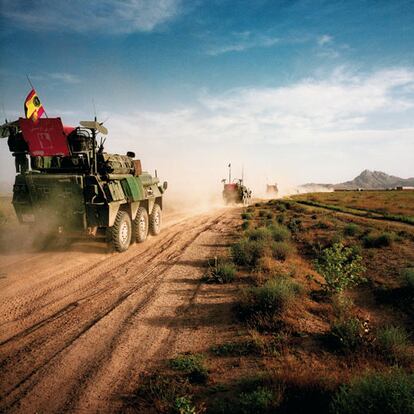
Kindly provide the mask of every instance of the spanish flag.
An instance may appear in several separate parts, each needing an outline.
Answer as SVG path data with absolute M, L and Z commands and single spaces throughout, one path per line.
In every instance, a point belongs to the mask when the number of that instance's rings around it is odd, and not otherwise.
M 39 99 L 35 90 L 36 89 L 32 89 L 28 95 L 25 101 L 24 107 L 25 111 L 25 115 L 27 119 L 31 119 L 35 123 L 43 114 L 45 112 L 43 107 Z

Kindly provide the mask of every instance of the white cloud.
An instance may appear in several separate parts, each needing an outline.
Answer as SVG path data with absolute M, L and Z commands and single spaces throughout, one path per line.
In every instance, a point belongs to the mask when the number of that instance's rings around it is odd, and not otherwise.
M 49 76 L 53 79 L 64 83 L 73 84 L 80 83 L 80 79 L 76 76 L 70 73 L 62 72 L 63 73 L 57 72 L 55 73 L 50 73 Z
M 105 33 L 119 33 L 148 32 L 176 17 L 181 11 L 181 0 L 91 0 L 87 1 L 77 0 L 66 1 L 62 0 L 46 0 L 35 2 L 28 2 L 21 0 L 3 0 L 1 12 L 6 18 L 14 21 L 19 25 L 34 30 L 42 30 L 75 31 L 79 32 L 98 31 Z
M 222 39 L 216 40 L 215 45 L 211 46 L 207 49 L 207 55 L 215 56 L 231 52 L 240 52 L 249 49 L 261 47 L 260 48 L 272 47 L 281 40 L 277 37 L 253 33 L 248 31 L 244 32 L 236 32 L 231 34 L 230 38 L 223 41 Z
M 237 175 L 244 164 L 249 184 L 257 194 L 263 191 L 267 179 L 286 184 L 314 181 L 325 182 L 338 182 L 351 179 L 366 167 L 404 176 L 412 175 L 412 154 L 414 150 L 414 99 L 400 91 L 414 83 L 414 70 L 394 69 L 379 71 L 369 75 L 359 75 L 340 68 L 324 79 L 306 79 L 288 86 L 271 88 L 241 88 L 214 95 L 203 92 L 197 106 L 164 112 L 137 111 L 126 114 L 112 114 L 107 124 L 110 132 L 107 148 L 111 151 L 135 150 L 147 169 L 158 168 L 159 173 L 171 182 L 171 195 L 179 189 L 211 191 L 220 194 L 220 179 L 226 175 L 225 166 L 231 161 Z M 386 119 L 386 126 L 380 123 Z
M 324 34 L 317 39 L 317 43 L 321 46 L 325 45 L 326 44 L 331 43 L 333 41 L 333 37 L 329 35 L 325 34 Z

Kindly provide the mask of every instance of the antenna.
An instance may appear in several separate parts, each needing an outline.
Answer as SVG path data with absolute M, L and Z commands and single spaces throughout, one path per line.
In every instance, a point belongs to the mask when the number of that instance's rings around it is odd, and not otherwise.
M 5 121 L 6 124 L 7 122 L 7 117 L 4 105 L 4 103 L 2 103 L 2 109 Z
M 94 119 L 96 123 L 97 120 L 97 114 L 95 102 L 94 98 L 92 98 L 92 102 L 94 113 Z
M 228 164 L 229 172 L 229 185 L 231 182 L 231 163 Z

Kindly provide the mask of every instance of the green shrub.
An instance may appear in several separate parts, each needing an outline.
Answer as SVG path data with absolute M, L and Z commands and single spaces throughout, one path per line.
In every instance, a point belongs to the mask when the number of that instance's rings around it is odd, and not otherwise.
M 403 328 L 395 326 L 389 326 L 387 327 L 383 327 L 378 330 L 377 335 L 376 348 L 377 346 L 378 351 L 388 359 L 395 361 L 404 360 L 407 356 L 410 343 L 408 334 Z
M 273 213 L 269 211 L 268 211 L 265 216 L 267 219 L 272 220 L 273 218 Z
M 332 325 L 330 334 L 335 346 L 341 350 L 345 352 L 351 352 L 356 350 L 363 344 L 364 330 L 363 325 L 359 319 L 355 318 L 349 318 L 347 319 L 341 319 L 337 321 Z
M 254 267 L 257 263 L 260 258 L 263 257 L 268 247 L 265 241 L 261 240 L 255 240 L 243 239 L 238 242 L 232 245 L 231 249 L 231 253 L 234 263 L 241 266 L 247 266 Z
M 414 290 L 414 268 L 413 267 L 409 268 L 403 269 L 402 273 L 402 277 L 405 285 L 410 289 Z
M 222 259 L 216 259 L 209 264 L 209 268 L 207 272 L 203 277 L 203 281 L 207 283 L 229 283 L 233 281 L 235 277 L 236 273 L 236 268 L 234 264 L 226 261 L 222 261 Z
M 286 220 L 286 216 L 282 213 L 278 215 L 276 220 L 278 220 L 276 221 L 280 224 L 284 224 Z
M 261 413 L 266 412 L 272 404 L 274 397 L 273 392 L 269 389 L 265 387 L 258 387 L 256 390 L 240 394 L 239 398 L 239 402 L 242 414 Z
M 210 349 L 212 353 L 217 356 L 243 356 L 257 353 L 260 351 L 256 343 L 251 340 L 240 342 L 229 342 L 219 345 L 214 346 Z
M 297 233 L 303 230 L 303 227 L 302 222 L 300 219 L 296 218 L 292 218 L 288 224 L 288 226 L 289 230 L 293 233 Z
M 384 232 L 386 233 L 378 234 L 368 234 L 363 237 L 363 243 L 366 248 L 377 248 L 386 247 L 391 245 L 394 239 L 394 235 L 390 233 Z
M 250 288 L 244 291 L 241 303 L 241 313 L 247 318 L 252 315 L 259 314 L 272 316 L 280 313 L 286 309 L 293 301 L 295 297 L 301 292 L 301 287 L 289 279 L 283 278 L 282 278 L 268 280 L 263 286 Z
M 320 220 L 316 223 L 315 223 L 313 227 L 319 229 L 329 229 L 331 227 L 331 223 L 328 222 L 324 220 Z
M 190 382 L 197 383 L 205 383 L 208 378 L 208 371 L 204 365 L 204 359 L 202 355 L 196 354 L 182 354 L 170 360 L 170 367 L 174 370 L 183 372 L 189 378 Z
M 349 287 L 356 285 L 365 280 L 361 276 L 365 269 L 361 263 L 362 261 L 362 257 L 355 253 L 354 249 L 342 245 L 342 243 L 336 243 L 331 247 L 327 248 L 322 251 L 319 257 L 315 262 L 315 266 L 317 270 L 324 278 L 326 282 L 326 289 L 330 292 L 340 292 Z
M 250 226 L 250 221 L 246 220 L 244 221 L 243 221 L 241 226 L 242 228 L 242 230 L 247 230 Z
M 343 232 L 345 236 L 355 236 L 359 234 L 360 232 L 360 228 L 357 224 L 353 223 L 349 223 L 351 224 L 348 224 L 344 227 Z
M 268 241 L 272 239 L 272 234 L 269 228 L 265 227 L 259 227 L 248 231 L 246 234 L 249 239 L 254 241 L 261 240 L 266 240 Z
M 294 250 L 294 247 L 290 244 L 286 242 L 273 242 L 271 245 L 272 258 L 273 257 L 278 260 L 282 260 L 283 261 L 287 259 L 287 257 L 291 255 Z
M 266 210 L 260 210 L 259 213 L 259 217 L 263 218 L 264 216 L 265 218 L 266 212 L 267 214 Z
M 179 414 L 196 414 L 196 408 L 193 404 L 191 398 L 187 396 L 180 396 L 175 399 L 174 403 L 173 412 Z
M 134 392 L 135 396 L 131 402 L 136 408 L 140 408 L 143 405 L 148 405 L 154 408 L 156 412 L 164 413 L 167 412 L 178 412 L 174 409 L 177 407 L 176 401 L 181 397 L 190 393 L 190 385 L 187 379 L 180 378 L 175 376 L 171 377 L 156 373 L 154 374 L 142 374 L 140 377 L 140 383 L 138 389 Z
M 401 370 L 395 370 L 388 373 L 370 373 L 356 379 L 349 384 L 341 386 L 339 390 L 334 397 L 330 409 L 332 414 L 414 414 L 414 374 L 408 374 Z
M 252 218 L 252 214 L 247 212 L 243 212 L 241 215 L 241 218 L 244 220 L 250 220 Z
M 279 242 L 288 240 L 290 237 L 290 233 L 287 227 L 284 226 L 279 224 L 273 223 L 269 228 L 273 240 Z

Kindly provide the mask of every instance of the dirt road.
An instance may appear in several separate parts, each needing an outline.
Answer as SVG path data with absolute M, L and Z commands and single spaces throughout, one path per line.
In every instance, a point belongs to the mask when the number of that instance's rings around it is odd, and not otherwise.
M 206 260 L 224 249 L 238 222 L 239 209 L 218 209 L 212 212 L 186 217 L 175 214 L 167 218 L 162 232 L 158 237 L 148 239 L 145 243 L 133 246 L 123 254 L 109 253 L 104 243 L 78 242 L 67 248 L 56 247 L 44 252 L 3 252 L 0 257 L 0 411 L 29 413 L 40 412 L 114 412 L 122 409 L 122 396 L 132 391 L 141 372 L 174 352 L 179 341 L 200 341 L 196 330 L 189 336 L 185 314 L 189 312 L 201 289 L 200 280 Z

